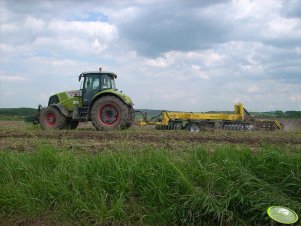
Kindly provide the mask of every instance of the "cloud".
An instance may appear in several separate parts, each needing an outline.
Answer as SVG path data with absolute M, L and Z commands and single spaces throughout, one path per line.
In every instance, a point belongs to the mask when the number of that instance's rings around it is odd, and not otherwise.
M 16 94 L 12 91 L 6 91 L 2 93 L 1 96 L 1 97 L 10 98 L 14 96 Z
M 289 96 L 289 100 L 293 101 L 294 102 L 300 102 L 301 100 L 301 94 L 297 94 Z
M 285 16 L 285 17 L 292 18 L 300 18 L 301 16 L 301 2 L 298 0 L 291 0 L 283 2 L 283 6 L 281 10 L 281 14 Z
M 128 10 L 130 11 L 134 11 L 129 20 L 117 20 L 115 21 L 120 31 L 120 37 L 129 47 L 134 47 L 140 55 L 153 57 L 158 55 L 163 52 L 168 52 L 172 50 L 181 51 L 190 51 L 201 48 L 203 49 L 211 47 L 215 43 L 219 43 L 227 39 L 228 32 L 226 24 L 217 18 L 212 18 L 200 9 L 199 10 L 187 8 L 181 4 L 179 5 L 162 5 L 154 5 L 148 8 L 139 8 Z
M 201 67 L 200 67 L 197 65 L 192 65 L 192 68 L 197 76 L 201 79 L 204 80 L 209 80 L 209 76 L 207 75 L 205 71 L 202 71 Z
M 218 110 L 232 110 L 234 101 L 243 102 L 250 110 L 259 110 L 292 109 L 296 108 L 301 88 L 301 32 L 300 1 L 292 0 L 273 0 L 193 1 L 173 0 L 161 1 L 157 0 L 137 1 L 93 1 L 76 2 L 67 0 L 61 1 L 27 1 L 3 0 L 0 4 L 0 48 L 1 92 L 7 92 L 14 89 L 15 97 L 26 91 L 28 99 L 21 101 L 12 97 L 1 100 L 0 106 L 18 106 L 22 105 L 35 106 L 41 101 L 46 103 L 47 95 L 65 90 L 80 88 L 77 77 L 81 72 L 95 70 L 102 66 L 104 70 L 115 71 L 118 75 L 117 86 L 133 98 L 137 108 L 150 108 L 195 111 Z M 30 81 L 31 87 L 24 86 L 23 81 Z M 36 98 L 43 95 L 43 99 Z
M 248 93 L 256 93 L 261 90 L 260 89 L 257 85 L 251 85 L 247 90 Z
M 9 76 L 0 74 L 0 81 L 8 81 L 13 82 L 24 81 L 28 80 L 24 77 L 22 76 Z
M 7 34 L 7 38 L 2 40 L 1 43 L 6 49 L 15 47 L 16 46 L 30 47 L 31 51 L 43 49 L 53 54 L 64 51 L 75 51 L 84 54 L 95 54 L 103 52 L 106 48 L 108 44 L 112 42 L 118 38 L 118 33 L 116 27 L 107 23 L 86 21 L 65 21 L 57 20 L 45 21 L 31 16 L 27 16 L 24 23 L 20 22 L 13 24 L 3 24 L 4 29 L 3 32 Z M 22 38 L 18 37 L 22 34 Z
M 201 3 L 185 4 L 181 1 L 177 4 L 158 4 L 153 2 L 146 7 L 139 5 L 131 6 L 121 10 L 121 15 L 113 13 L 112 20 L 119 30 L 121 39 L 128 46 L 134 48 L 139 54 L 149 57 L 158 57 L 162 52 L 179 51 L 193 51 L 196 49 L 207 49 L 214 48 L 219 44 L 231 41 L 247 41 L 254 42 L 263 41 L 278 46 L 298 46 L 301 29 L 300 19 L 281 17 L 279 12 L 284 6 L 282 1 L 256 1 L 242 0 L 229 2 L 224 1 L 214 2 L 206 1 L 205 5 Z

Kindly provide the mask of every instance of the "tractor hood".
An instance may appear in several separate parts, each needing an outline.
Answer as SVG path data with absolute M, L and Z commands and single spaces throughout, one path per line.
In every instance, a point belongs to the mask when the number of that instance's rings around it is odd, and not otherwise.
M 64 106 L 70 111 L 72 111 L 73 107 L 74 104 L 78 104 L 80 107 L 81 105 L 80 90 L 69 90 L 71 91 L 60 92 L 62 93 L 57 93 L 56 96 L 58 97 L 59 101 L 58 103 Z
M 75 98 L 80 96 L 80 90 L 70 90 L 72 91 L 67 91 L 56 94 L 59 98 L 60 102 L 63 102 L 68 100 L 71 99 Z

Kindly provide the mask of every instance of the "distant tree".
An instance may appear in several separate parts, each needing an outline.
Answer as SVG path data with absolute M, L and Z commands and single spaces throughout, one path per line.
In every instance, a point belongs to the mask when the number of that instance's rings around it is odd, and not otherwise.
M 284 115 L 284 117 L 289 118 L 301 118 L 301 111 L 286 111 Z
M 276 109 L 275 114 L 277 117 L 282 117 L 283 115 L 283 111 L 279 110 L 277 110 Z
M 37 110 L 32 108 L 1 108 L 0 111 L 0 115 L 11 116 L 33 116 L 35 115 Z

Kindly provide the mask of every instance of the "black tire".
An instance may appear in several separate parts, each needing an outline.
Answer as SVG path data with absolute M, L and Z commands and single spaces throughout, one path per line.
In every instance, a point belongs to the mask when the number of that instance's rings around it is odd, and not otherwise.
M 131 124 L 132 122 L 129 120 L 131 111 L 129 106 L 127 105 L 118 98 L 113 96 L 107 96 L 99 98 L 94 104 L 93 104 L 90 115 L 92 123 L 97 130 L 107 130 L 124 129 L 128 128 Z
M 196 133 L 200 131 L 200 127 L 195 123 L 188 123 L 185 128 L 190 132 L 196 132 Z
M 174 124 L 174 130 L 180 130 L 184 127 L 183 126 L 181 122 L 177 122 L 175 123 Z
M 135 116 L 134 110 L 132 106 L 127 107 L 129 108 L 128 119 L 128 121 L 126 125 L 126 128 L 128 128 L 132 126 L 134 122 Z
M 48 106 L 48 107 L 41 110 L 40 117 L 40 121 L 39 119 L 42 128 L 45 129 L 62 129 L 65 127 L 66 123 L 66 117 L 63 115 L 61 113 L 57 108 L 50 106 Z
M 35 117 L 32 121 L 32 122 L 34 125 L 38 125 L 39 124 L 39 120 L 36 118 Z
M 79 121 L 73 121 L 70 119 L 68 120 L 67 121 L 65 127 L 65 129 L 76 129 L 78 127 Z

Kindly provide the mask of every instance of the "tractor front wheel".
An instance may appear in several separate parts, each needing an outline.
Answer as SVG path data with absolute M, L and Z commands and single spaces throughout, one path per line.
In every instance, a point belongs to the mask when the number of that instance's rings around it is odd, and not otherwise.
M 105 130 L 124 129 L 128 127 L 129 121 L 130 108 L 123 102 L 118 98 L 113 96 L 105 96 L 107 97 L 102 97 L 95 102 L 92 107 L 90 117 L 91 115 L 91 120 L 94 126 L 97 130 Z
M 40 117 L 40 123 L 43 129 L 63 129 L 66 123 L 66 117 L 60 113 L 60 111 L 54 107 L 50 106 L 47 107 L 41 110 Z

